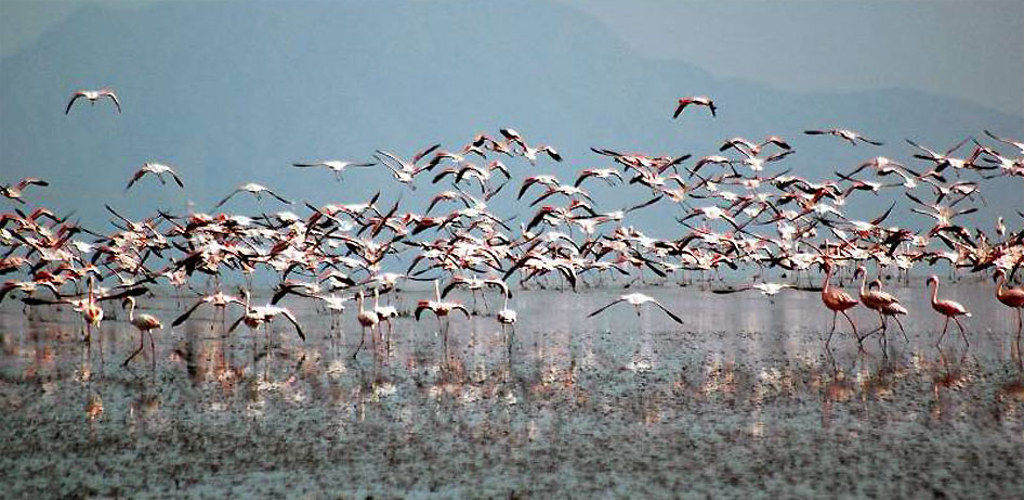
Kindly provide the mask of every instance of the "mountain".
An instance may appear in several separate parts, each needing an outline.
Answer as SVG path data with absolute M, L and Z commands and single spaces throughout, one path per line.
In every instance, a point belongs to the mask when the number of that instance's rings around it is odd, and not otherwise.
M 425 178 L 416 192 L 398 188 L 384 169 L 347 172 L 341 185 L 328 173 L 290 168 L 293 161 L 334 158 L 366 160 L 379 148 L 406 156 L 436 141 L 456 150 L 481 131 L 496 134 L 499 127 L 515 127 L 531 141 L 557 146 L 566 163 L 513 164 L 517 176 L 552 172 L 567 180 L 580 168 L 609 164 L 587 149 L 592 146 L 670 155 L 715 153 L 722 140 L 738 135 L 753 138 L 776 134 L 788 138 L 799 152 L 782 163 L 797 175 L 820 179 L 879 154 L 914 163 L 904 137 L 942 149 L 986 128 L 1011 137 L 1024 137 L 1024 120 L 955 99 L 896 89 L 851 94 L 786 92 L 749 81 L 719 79 L 692 64 L 642 58 L 600 22 L 568 7 L 549 2 L 378 2 L 365 3 L 173 2 L 133 10 L 87 5 L 32 45 L 0 61 L 0 179 L 7 183 L 32 174 L 52 181 L 51 187 L 31 192 L 31 197 L 64 213 L 73 209 L 86 225 L 103 227 L 105 202 L 134 217 L 151 214 L 155 205 L 182 212 L 190 200 L 203 211 L 243 182 L 261 182 L 288 198 L 317 202 L 360 202 L 379 190 L 415 209 L 434 191 Z M 130 175 L 147 160 L 175 164 L 186 182 L 187 191 L 147 179 L 127 194 L 122 191 Z M 976 220 L 1020 208 L 1021 184 L 1017 179 L 985 185 L 987 205 Z M 108 103 L 77 103 L 67 117 L 63 108 L 73 90 L 108 85 L 117 89 L 125 111 L 119 116 Z M 850 128 L 887 142 L 886 147 L 850 146 L 836 139 L 804 136 L 801 130 L 835 126 Z M 711 94 L 720 106 L 719 118 L 711 119 L 703 109 L 688 110 L 678 121 L 670 119 L 677 96 Z M 611 211 L 644 196 L 639 187 L 594 188 L 601 206 Z M 861 196 L 849 204 L 851 214 L 866 218 L 884 210 L 892 196 Z M 640 213 L 635 223 L 655 234 L 677 231 L 662 209 Z M 527 217 L 524 205 L 512 206 L 509 188 L 495 208 Z M 252 212 L 256 205 L 240 197 L 225 208 Z M 903 208 L 890 222 L 912 219 Z M 264 208 L 278 211 L 276 201 L 268 200 Z

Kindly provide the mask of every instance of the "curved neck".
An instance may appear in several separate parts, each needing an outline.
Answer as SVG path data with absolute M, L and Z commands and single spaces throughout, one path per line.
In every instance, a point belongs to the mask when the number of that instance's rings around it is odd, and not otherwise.
M 822 294 L 828 294 L 830 289 L 829 283 L 832 273 L 833 268 L 831 266 L 827 266 L 822 290 Z
M 865 295 L 866 291 L 866 271 L 865 271 L 861 273 L 862 277 L 860 288 L 860 295 Z
M 1001 274 L 998 283 L 996 293 L 997 298 L 1003 296 L 1005 293 L 1005 286 L 1006 278 L 1005 274 Z
M 931 297 L 931 301 L 934 306 L 937 302 L 937 294 L 939 285 L 938 280 L 933 280 L 932 283 L 933 288 Z
M 129 322 L 133 322 L 134 321 L 134 317 L 135 301 L 129 301 L 128 307 L 129 311 Z

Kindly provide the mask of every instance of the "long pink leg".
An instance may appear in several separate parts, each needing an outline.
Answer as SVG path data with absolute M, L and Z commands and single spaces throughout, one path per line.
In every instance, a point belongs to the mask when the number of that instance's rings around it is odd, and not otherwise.
M 953 319 L 960 331 L 962 337 L 965 342 L 966 345 L 969 349 L 969 342 L 964 329 L 962 325 L 959 321 L 957 317 L 954 316 Z
M 856 327 L 854 323 L 847 313 L 843 310 L 842 313 L 846 319 L 847 319 L 851 326 L 853 330 L 854 335 L 859 338 L 858 332 Z
M 836 324 L 838 313 L 834 311 L 833 321 L 831 330 L 830 331 L 829 335 L 826 341 L 826 347 L 827 349 L 829 345 L 832 337 L 836 328 Z
M 944 328 L 936 344 L 937 345 L 941 344 L 942 341 L 947 331 L 950 317 L 946 315 L 945 325 L 944 323 Z

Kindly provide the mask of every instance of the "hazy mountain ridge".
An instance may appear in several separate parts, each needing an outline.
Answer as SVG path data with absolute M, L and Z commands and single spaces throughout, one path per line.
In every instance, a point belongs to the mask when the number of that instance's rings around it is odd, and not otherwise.
M 390 181 L 386 170 L 350 172 L 339 186 L 327 172 L 296 171 L 289 162 L 325 158 L 368 159 L 377 147 L 406 156 L 435 141 L 454 151 L 478 132 L 496 133 L 497 127 L 514 126 L 530 140 L 555 145 L 566 158 L 565 164 L 510 162 L 519 179 L 530 173 L 553 172 L 568 180 L 578 169 L 609 163 L 588 151 L 589 145 L 662 154 L 713 154 L 723 139 L 739 135 L 755 138 L 777 133 L 791 140 L 799 152 L 780 165 L 806 177 L 821 178 L 879 153 L 906 161 L 912 151 L 901 139 L 907 136 L 941 149 L 986 127 L 1009 136 L 1024 136 L 1024 120 L 958 100 L 906 90 L 886 90 L 846 94 L 792 93 L 741 81 L 717 79 L 699 68 L 676 62 L 642 59 L 599 22 L 560 5 L 530 2 L 505 5 L 486 3 L 378 4 L 174 4 L 136 10 L 85 8 L 31 47 L 0 61 L 0 168 L 5 183 L 30 174 L 48 178 L 54 185 L 30 196 L 64 211 L 75 209 L 88 224 L 103 219 L 102 201 L 138 216 L 151 213 L 154 204 L 182 211 L 188 198 L 204 211 L 243 181 L 261 182 L 291 199 L 354 201 L 382 188 L 415 209 L 431 191 L 428 178 L 417 181 L 422 188 L 412 193 Z M 124 196 L 121 191 L 131 173 L 148 159 L 177 165 L 186 183 L 186 192 L 148 180 Z M 106 102 L 92 107 L 79 102 L 66 118 L 62 108 L 72 90 L 106 85 L 117 88 L 126 112 L 119 117 Z M 804 128 L 844 126 L 888 142 L 886 148 L 852 147 L 837 140 L 802 136 Z M 676 96 L 712 94 L 722 109 L 716 121 L 698 109 L 676 121 L 670 120 Z M 1001 214 L 1020 203 L 1021 185 L 1016 181 L 986 186 L 986 195 Z M 601 205 L 610 211 L 645 195 L 639 188 L 595 189 Z M 525 205 L 509 206 L 507 191 L 494 207 L 524 216 Z M 636 222 L 654 233 L 667 228 L 645 213 Z M 505 20 L 511 17 L 535 24 L 527 37 Z M 226 208 L 249 211 L 253 206 L 247 201 L 234 201 Z M 879 211 L 877 204 L 863 203 L 865 213 Z M 857 216 L 861 204 L 854 199 L 848 208 Z M 79 55 L 70 61 L 60 55 L 70 51 Z M 177 40 L 168 51 L 167 38 Z

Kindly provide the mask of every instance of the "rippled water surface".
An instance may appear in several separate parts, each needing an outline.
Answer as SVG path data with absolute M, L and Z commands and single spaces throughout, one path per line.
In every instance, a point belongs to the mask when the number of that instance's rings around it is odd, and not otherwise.
M 88 350 L 80 340 L 82 321 L 67 309 L 39 308 L 23 313 L 20 303 L 7 301 L 0 312 L 0 443 L 0 485 L 5 496 L 332 496 L 359 497 L 456 496 L 493 497 L 808 496 L 1021 497 L 1024 493 L 1024 382 L 1013 338 L 1017 317 L 993 298 L 991 286 L 964 285 L 942 291 L 970 308 L 967 348 L 955 329 L 936 347 L 942 322 L 929 308 L 924 288 L 896 289 L 911 313 L 904 321 L 910 344 L 892 326 L 886 356 L 874 337 L 860 351 L 843 322 L 826 355 L 821 338 L 832 321 L 816 293 L 784 292 L 773 303 L 757 293 L 718 295 L 690 288 L 645 289 L 687 320 L 681 328 L 653 308 L 638 316 L 624 305 L 589 320 L 586 314 L 619 295 L 617 290 L 571 293 L 519 291 L 511 304 L 520 314 L 510 352 L 494 317 L 452 318 L 447 358 L 436 320 L 401 317 L 394 324 L 391 351 L 369 344 L 352 359 L 361 333 L 352 308 L 337 320 L 308 301 L 290 303 L 308 334 L 303 344 L 286 321 L 273 324 L 268 356 L 265 330 L 255 335 L 244 326 L 224 337 L 225 323 L 209 309 L 180 327 L 156 333 L 155 371 L 148 348 L 125 369 L 120 363 L 138 346 L 139 334 L 112 309 Z M 168 323 L 188 304 L 172 298 L 142 298 L 141 308 Z M 409 291 L 393 298 L 401 310 L 430 294 Z M 859 308 L 853 314 L 863 331 L 875 327 L 878 318 Z M 491 296 L 491 312 L 502 304 Z

